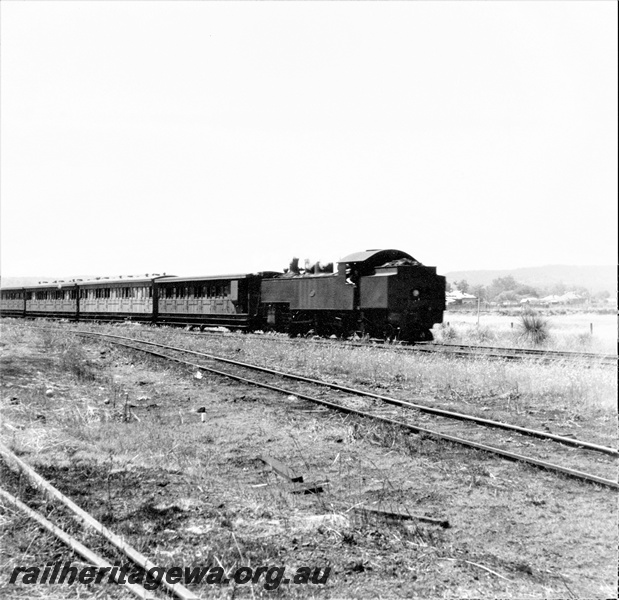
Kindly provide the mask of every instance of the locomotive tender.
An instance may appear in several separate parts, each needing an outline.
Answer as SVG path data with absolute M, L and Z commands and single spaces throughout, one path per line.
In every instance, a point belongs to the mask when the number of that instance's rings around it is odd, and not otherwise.
M 194 324 L 202 326 L 221 326 L 245 331 L 266 330 L 286 332 L 292 335 L 314 334 L 347 337 L 354 333 L 411 342 L 432 339 L 430 331 L 435 323 L 441 323 L 445 304 L 445 278 L 436 274 L 436 268 L 423 266 L 407 253 L 393 249 L 361 251 L 342 258 L 334 272 L 323 273 L 318 267 L 304 271 L 297 269 L 295 260 L 288 271 L 200 277 L 151 276 L 112 279 L 102 278 L 91 281 L 62 281 L 19 288 L 3 288 L 0 293 L 0 313 L 7 317 L 49 317 L 76 320 L 119 319 L 166 324 Z

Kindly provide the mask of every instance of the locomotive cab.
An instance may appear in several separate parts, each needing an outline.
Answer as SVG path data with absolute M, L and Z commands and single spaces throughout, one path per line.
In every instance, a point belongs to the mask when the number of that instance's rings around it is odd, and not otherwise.
M 425 266 L 408 254 L 397 250 L 374 250 L 345 257 L 342 261 L 347 267 L 347 272 L 358 273 L 358 290 L 356 294 L 362 331 L 370 336 L 386 339 L 397 339 L 410 342 L 432 339 L 431 330 L 434 324 L 442 322 L 442 318 L 445 307 L 445 278 L 436 274 L 436 268 Z

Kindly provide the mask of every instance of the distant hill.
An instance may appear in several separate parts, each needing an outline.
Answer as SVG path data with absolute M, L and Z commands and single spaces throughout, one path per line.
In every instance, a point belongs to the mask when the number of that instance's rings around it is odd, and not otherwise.
M 499 270 L 483 270 L 457 271 L 446 273 L 447 280 L 451 283 L 464 279 L 471 285 L 488 285 L 495 279 L 512 275 L 518 282 L 540 288 L 547 288 L 559 283 L 563 283 L 568 287 L 585 287 L 592 293 L 607 291 L 613 295 L 617 292 L 617 267 L 610 265 L 578 266 L 562 265 L 549 265 L 547 266 L 533 267 Z

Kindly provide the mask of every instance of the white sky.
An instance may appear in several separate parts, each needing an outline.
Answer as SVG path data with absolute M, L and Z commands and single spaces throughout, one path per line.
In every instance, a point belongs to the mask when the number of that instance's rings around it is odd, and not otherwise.
M 506 268 L 552 264 L 614 264 L 617 251 L 617 3 L 609 2 L 1 2 L 1 268 L 4 276 L 143 273 L 210 274 L 284 268 L 292 257 L 332 260 L 368 248 L 398 248 L 443 272 L 460 269 Z

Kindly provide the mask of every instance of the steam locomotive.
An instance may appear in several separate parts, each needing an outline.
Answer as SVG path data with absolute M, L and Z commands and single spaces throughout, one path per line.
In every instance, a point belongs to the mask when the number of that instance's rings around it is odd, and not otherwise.
M 1 289 L 0 294 L 0 315 L 7 317 L 43 317 L 76 320 L 130 320 L 163 324 L 193 324 L 201 326 L 221 326 L 244 331 L 278 331 L 296 335 L 314 334 L 328 336 L 348 337 L 354 334 L 412 342 L 432 339 L 430 331 L 434 324 L 442 322 L 445 305 L 445 277 L 436 274 L 436 268 L 424 266 L 407 253 L 396 249 L 360 251 L 342 258 L 335 269 L 318 264 L 301 269 L 295 259 L 284 273 L 268 271 L 259 273 L 215 276 L 183 277 L 153 275 L 141 277 L 100 278 L 88 281 L 77 280 L 46 282 L 35 286 Z

